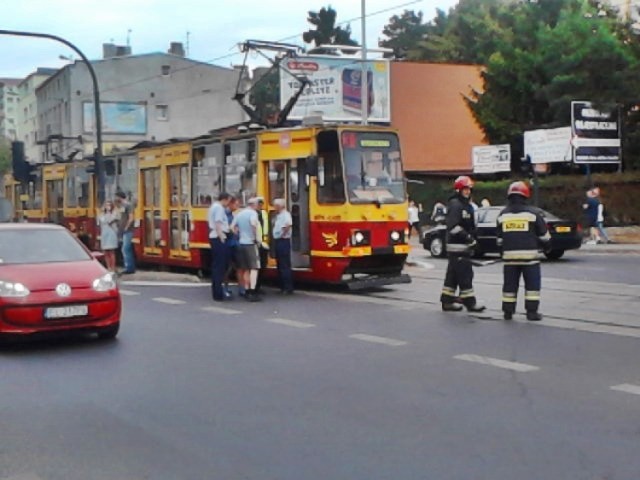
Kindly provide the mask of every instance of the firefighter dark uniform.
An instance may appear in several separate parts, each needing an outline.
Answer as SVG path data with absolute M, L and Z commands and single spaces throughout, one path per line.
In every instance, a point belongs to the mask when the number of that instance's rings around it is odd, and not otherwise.
M 458 311 L 463 308 L 457 303 L 456 291 L 459 287 L 459 297 L 462 303 L 469 311 L 478 312 L 483 311 L 486 307 L 478 305 L 473 288 L 473 270 L 471 260 L 475 243 L 475 225 L 474 210 L 470 202 L 470 194 L 473 183 L 469 177 L 463 176 L 457 178 L 453 185 L 457 193 L 449 199 L 446 217 L 446 246 L 448 257 L 448 265 L 441 296 L 442 311 Z
M 520 276 L 524 277 L 525 291 L 525 308 L 528 321 L 537 321 L 542 319 L 542 315 L 538 312 L 540 301 L 541 279 L 540 256 L 540 247 L 551 240 L 544 220 L 537 209 L 526 204 L 526 200 L 530 195 L 529 187 L 523 182 L 513 182 L 508 189 L 508 203 L 506 208 L 502 210 L 497 220 L 498 245 L 502 247 L 502 258 L 504 262 L 503 277 L 502 308 L 505 320 L 511 320 L 516 308 L 517 298 Z

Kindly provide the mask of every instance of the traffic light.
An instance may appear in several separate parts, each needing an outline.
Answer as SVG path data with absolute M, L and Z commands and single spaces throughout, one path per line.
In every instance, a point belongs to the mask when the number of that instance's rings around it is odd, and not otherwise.
M 27 183 L 30 179 L 31 165 L 26 161 L 24 149 L 24 143 L 19 141 L 15 141 L 11 143 L 12 159 L 13 176 L 15 180 L 22 183 Z

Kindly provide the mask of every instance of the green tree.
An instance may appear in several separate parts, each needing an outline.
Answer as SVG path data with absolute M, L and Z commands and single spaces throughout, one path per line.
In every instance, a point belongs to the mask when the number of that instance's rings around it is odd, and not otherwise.
M 0 138 L 0 175 L 3 175 L 11 171 L 12 165 L 12 155 L 10 143 L 6 139 Z
M 423 16 L 422 12 L 415 13 L 413 10 L 406 10 L 400 15 L 395 15 L 390 18 L 388 23 L 384 28 L 382 33 L 387 37 L 379 42 L 380 47 L 392 49 L 393 53 L 385 54 L 386 58 L 392 57 L 398 59 L 402 59 L 406 57 L 410 49 L 414 48 L 423 38 L 426 33 L 426 26 L 423 22 Z
M 280 111 L 280 81 L 278 68 L 265 73 L 262 77 L 255 80 L 258 82 L 249 95 L 249 103 L 254 106 L 259 117 L 264 124 L 268 124 L 273 117 Z
M 344 28 L 336 24 L 337 12 L 331 6 L 322 8 L 317 12 L 309 11 L 307 20 L 314 28 L 303 33 L 303 39 L 305 43 L 312 43 L 317 47 L 321 45 L 344 45 L 355 46 L 359 44 L 351 38 L 351 29 L 349 24 Z

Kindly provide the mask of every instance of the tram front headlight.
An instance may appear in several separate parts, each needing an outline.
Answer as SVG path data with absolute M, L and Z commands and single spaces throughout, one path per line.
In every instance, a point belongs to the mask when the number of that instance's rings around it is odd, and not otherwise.
M 391 244 L 395 244 L 404 243 L 405 235 L 403 231 L 401 230 L 393 230 L 389 232 L 389 243 Z
M 364 246 L 370 244 L 370 232 L 362 230 L 357 230 L 352 232 L 351 239 L 351 246 Z

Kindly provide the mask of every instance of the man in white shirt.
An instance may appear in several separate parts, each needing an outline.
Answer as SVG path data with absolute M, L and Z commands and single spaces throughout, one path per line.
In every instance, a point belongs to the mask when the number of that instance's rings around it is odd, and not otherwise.
M 286 209 L 286 203 L 284 199 L 278 197 L 273 203 L 277 213 L 275 219 L 273 229 L 273 236 L 275 244 L 275 253 L 278 273 L 281 289 L 281 293 L 288 295 L 293 294 L 293 285 L 291 259 L 291 245 L 292 219 L 291 215 Z
M 230 228 L 225 210 L 229 202 L 230 196 L 227 192 L 223 192 L 218 195 L 218 200 L 212 204 L 208 211 L 209 237 L 211 252 L 211 278 L 212 296 L 214 301 L 223 301 L 225 297 L 223 286 L 224 277 L 229 265 L 230 257 L 230 251 L 227 242 L 227 235 L 229 234 Z

